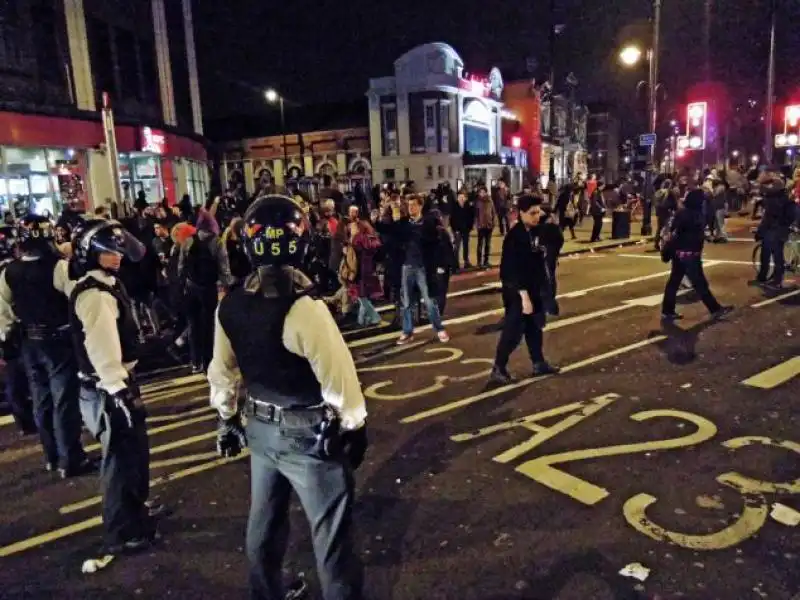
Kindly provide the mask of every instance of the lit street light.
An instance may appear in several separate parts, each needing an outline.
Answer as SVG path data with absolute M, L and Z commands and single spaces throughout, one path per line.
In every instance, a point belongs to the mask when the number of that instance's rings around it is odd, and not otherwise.
M 753 155 L 751 158 L 751 160 L 752 162 L 757 164 L 759 160 L 759 155 Z
M 636 65 L 640 60 L 642 56 L 642 50 L 633 44 L 622 49 L 619 56 L 622 63 L 626 66 L 631 67 Z
M 740 154 L 741 153 L 737 150 L 733 150 L 732 153 L 732 157 L 734 158 L 738 158 Z
M 264 95 L 267 102 L 271 104 L 279 103 L 280 115 L 283 152 L 283 182 L 284 188 L 287 184 L 288 176 L 288 152 L 286 134 L 284 102 L 284 98 L 275 90 L 271 88 L 265 91 Z

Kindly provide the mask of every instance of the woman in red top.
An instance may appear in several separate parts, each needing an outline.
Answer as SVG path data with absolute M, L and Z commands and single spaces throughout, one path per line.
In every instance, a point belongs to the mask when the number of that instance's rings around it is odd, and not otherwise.
M 375 257 L 381 245 L 380 239 L 370 222 L 366 219 L 361 219 L 352 225 L 355 233 L 350 238 L 350 243 L 355 253 L 357 262 L 357 275 L 354 281 L 348 285 L 348 295 L 359 303 L 358 318 L 358 325 L 363 326 L 370 326 L 379 324 L 381 320 L 380 316 L 373 305 L 372 300 L 381 297 L 383 292 L 381 283 L 376 271 L 376 262 Z

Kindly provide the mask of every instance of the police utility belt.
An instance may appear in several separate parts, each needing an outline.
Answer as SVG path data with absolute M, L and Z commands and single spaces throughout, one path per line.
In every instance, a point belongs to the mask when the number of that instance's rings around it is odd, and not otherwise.
M 338 414 L 330 407 L 323 404 L 306 407 L 292 407 L 286 408 L 248 396 L 245 405 L 245 413 L 249 419 L 253 419 L 260 422 L 279 426 L 281 434 L 292 437 L 312 437 L 316 439 L 315 451 L 324 457 L 329 457 L 337 455 L 341 452 L 341 439 L 340 420 Z

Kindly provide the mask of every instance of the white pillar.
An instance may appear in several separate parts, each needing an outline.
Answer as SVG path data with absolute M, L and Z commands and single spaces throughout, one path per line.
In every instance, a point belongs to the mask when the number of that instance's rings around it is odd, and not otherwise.
M 189 82 L 193 121 L 193 126 L 195 133 L 202 135 L 203 133 L 202 111 L 195 44 L 193 24 L 192 7 L 192 0 L 183 0 L 183 6 L 185 37 L 185 48 L 188 65 Z
M 174 97 L 173 82 L 171 67 L 164 0 L 152 0 L 152 4 L 155 40 L 159 79 L 160 92 L 164 122 L 169 125 L 177 126 L 177 120 Z
M 93 111 L 97 110 L 89 53 L 83 0 L 64 0 L 72 81 L 75 95 L 74 99 L 76 107 L 80 110 Z

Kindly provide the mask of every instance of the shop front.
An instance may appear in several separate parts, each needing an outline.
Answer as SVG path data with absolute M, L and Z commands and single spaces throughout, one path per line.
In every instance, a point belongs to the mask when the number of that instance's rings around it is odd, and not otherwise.
M 55 216 L 67 205 L 79 211 L 90 211 L 94 208 L 108 203 L 113 196 L 113 182 L 101 122 L 95 121 L 0 112 L 0 209 L 4 214 L 12 210 L 17 217 L 30 211 Z M 172 205 L 187 193 L 196 205 L 204 201 L 209 187 L 208 159 L 204 145 L 195 139 L 146 127 L 117 125 L 115 129 L 118 151 L 121 197 L 133 201 L 141 191 L 149 204 L 166 198 Z

